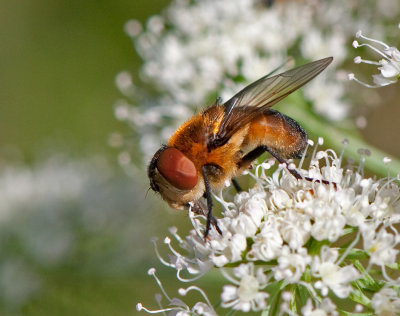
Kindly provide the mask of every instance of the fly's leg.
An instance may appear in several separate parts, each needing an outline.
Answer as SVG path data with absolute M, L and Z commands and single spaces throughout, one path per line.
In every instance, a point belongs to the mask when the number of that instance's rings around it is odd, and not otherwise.
M 250 166 L 253 161 L 266 151 L 268 152 L 276 159 L 282 164 L 285 164 L 286 168 L 296 179 L 301 180 L 299 179 L 304 179 L 311 182 L 315 181 L 316 182 L 326 184 L 333 184 L 334 188 L 337 189 L 337 185 L 335 182 L 331 182 L 326 180 L 322 180 L 314 179 L 310 177 L 304 177 L 300 175 L 297 171 L 297 170 L 289 168 L 289 164 L 281 157 L 278 155 L 268 147 L 264 145 L 258 147 L 244 156 L 238 165 L 240 169 L 241 168 L 248 166 Z
M 202 173 L 204 181 L 205 187 L 205 196 L 207 203 L 207 216 L 206 229 L 204 235 L 204 239 L 207 239 L 209 232 L 211 228 L 211 224 L 215 227 L 219 234 L 222 235 L 222 232 L 218 226 L 217 220 L 212 215 L 212 210 L 213 204 L 211 190 L 209 182 L 207 175 L 207 168 L 206 166 L 202 166 Z
M 206 205 L 199 200 L 193 202 L 191 210 L 193 213 L 207 217 L 208 211 Z M 211 219 L 211 223 L 216 229 L 221 235 L 222 233 L 218 226 L 217 220 L 212 215 Z
M 235 189 L 238 193 L 243 191 L 243 190 L 236 179 L 232 179 L 231 181 Z

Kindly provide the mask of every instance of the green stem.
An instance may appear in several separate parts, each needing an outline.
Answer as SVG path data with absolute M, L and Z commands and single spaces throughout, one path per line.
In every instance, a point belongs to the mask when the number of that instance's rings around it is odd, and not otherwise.
M 296 104 L 283 104 L 279 107 L 283 113 L 288 113 L 299 121 L 308 132 L 314 135 L 323 137 L 326 145 L 338 151 L 340 151 L 343 147 L 342 140 L 347 139 L 350 145 L 345 148 L 345 155 L 359 162 L 360 156 L 357 151 L 361 148 L 368 148 L 371 152 L 371 156 L 366 158 L 364 166 L 369 170 L 375 174 L 382 176 L 387 176 L 388 171 L 392 177 L 396 175 L 400 172 L 400 160 L 393 157 L 381 150 L 367 143 L 361 139 L 358 133 L 343 130 L 336 127 L 330 123 L 311 113 L 306 109 L 306 105 L 299 102 L 299 98 L 292 98 L 291 101 L 297 100 Z M 389 164 L 385 165 L 382 161 L 384 157 L 389 157 L 393 160 Z

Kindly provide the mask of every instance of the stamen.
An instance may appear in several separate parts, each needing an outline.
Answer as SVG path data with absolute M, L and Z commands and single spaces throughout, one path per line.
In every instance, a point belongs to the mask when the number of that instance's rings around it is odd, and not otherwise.
M 262 186 L 262 184 L 265 178 L 266 178 L 265 171 L 262 164 L 258 164 L 260 165 L 257 165 L 254 171 L 254 173 L 255 174 L 249 173 L 252 177 L 257 183 L 257 185 Z
M 162 296 L 162 295 L 158 293 L 154 295 L 154 297 L 157 303 L 159 304 L 160 308 L 162 308 L 161 304 Z
M 389 46 L 383 42 L 378 40 L 367 37 L 363 35 L 362 34 L 361 30 L 356 33 L 356 38 L 361 38 L 369 41 L 372 42 L 379 44 L 386 48 L 389 48 Z
M 174 268 L 175 266 L 172 264 L 164 260 L 160 254 L 158 250 L 157 243 L 156 244 L 157 239 L 155 238 L 154 237 L 151 241 L 153 242 L 155 252 L 157 257 L 162 264 L 168 267 Z
M 171 299 L 168 295 L 163 287 L 162 283 L 161 282 L 156 275 L 156 269 L 154 268 L 152 268 L 148 270 L 148 274 L 153 276 L 157 283 L 164 296 L 166 297 L 169 302 L 171 302 Z
M 319 143 L 319 138 L 318 141 L 314 148 L 313 152 L 311 157 L 310 166 L 314 164 L 314 162 L 317 150 Z
M 313 142 L 310 140 L 308 140 L 305 148 L 303 152 L 303 154 L 299 163 L 299 167 L 297 168 L 301 169 L 304 162 L 305 157 L 307 153 L 308 149 L 310 145 L 312 146 Z M 309 141 L 311 141 L 311 144 L 310 143 Z
M 156 310 L 152 310 L 148 309 L 145 307 L 140 303 L 139 302 L 136 306 L 136 310 L 139 311 L 143 310 L 144 311 L 151 314 L 162 313 L 168 312 L 170 311 L 174 311 L 179 310 L 184 311 L 186 310 L 180 307 L 174 307 L 162 309 Z
M 221 267 L 220 270 L 223 276 L 229 281 L 234 284 L 239 286 L 240 284 L 240 282 L 235 279 L 228 274 L 225 270 L 225 269 Z
M 167 236 L 165 239 L 165 243 L 167 244 L 169 248 L 172 253 L 173 254 L 179 259 L 184 258 L 186 262 L 192 263 L 196 263 L 196 261 L 194 260 L 192 260 L 183 256 L 172 247 L 170 240 Z M 178 264 L 176 264 L 175 263 L 174 268 L 180 270 Z
M 338 159 L 337 155 L 335 151 L 331 149 L 327 149 L 326 152 L 328 154 L 328 158 L 332 160 L 332 163 L 337 160 L 338 160 Z
M 194 285 L 189 287 L 186 289 L 182 289 L 184 288 L 179 289 L 180 292 L 178 293 L 183 296 L 187 294 L 188 292 L 193 290 L 199 292 L 209 306 L 212 307 L 212 305 L 204 291 L 200 288 Z M 185 293 L 183 294 L 180 293 Z
M 343 145 L 342 148 L 339 158 L 339 166 L 343 165 L 342 164 L 342 161 L 345 150 L 345 149 L 349 143 L 348 139 L 343 139 L 342 142 Z
M 154 295 L 154 297 L 161 311 L 163 309 L 162 302 L 161 304 L 162 299 L 162 295 L 158 293 Z M 167 316 L 165 312 L 163 312 L 164 316 Z
M 386 227 L 389 227 L 394 233 L 397 238 L 400 237 L 398 232 L 396 228 L 394 227 L 393 226 L 390 222 L 387 226 L 386 224 Z M 395 239 L 393 247 L 394 246 L 396 246 L 399 242 L 400 241 L 396 240 Z
M 353 61 L 354 61 L 354 63 L 358 64 L 362 63 L 376 65 L 376 66 L 380 66 L 383 65 L 379 62 L 372 61 L 363 59 L 359 56 L 358 56 L 356 57 L 355 57 Z
M 371 85 L 364 82 L 355 77 L 355 75 L 353 74 L 349 74 L 348 76 L 349 80 L 353 80 L 364 86 L 368 88 L 378 88 L 382 86 L 383 85 Z
M 382 264 L 381 267 L 382 274 L 383 276 L 389 283 L 396 284 L 396 280 L 393 279 L 388 276 L 386 272 L 386 268 L 384 264 Z
M 369 48 L 374 51 L 378 54 L 380 55 L 387 60 L 390 61 L 390 60 L 387 55 L 378 49 L 371 45 L 366 43 L 362 43 L 357 46 L 357 48 L 361 47 L 365 47 L 364 46 Z
M 223 194 L 223 190 L 219 190 L 218 195 L 213 194 L 214 198 L 223 206 L 225 211 L 229 211 L 231 210 L 230 207 L 235 208 L 235 207 L 234 203 L 225 201 L 222 194 Z
M 321 302 L 321 298 L 316 292 L 312 285 L 304 281 L 301 280 L 297 283 L 305 287 L 312 296 L 313 300 L 319 303 Z
M 339 266 L 345 259 L 349 253 L 355 246 L 359 240 L 360 236 L 360 231 L 358 231 L 357 235 L 353 242 L 347 247 L 345 252 L 343 253 L 341 257 L 337 262 L 336 264 Z
M 199 221 L 195 218 L 197 217 L 191 210 L 192 205 L 190 205 L 188 209 L 188 216 L 194 229 L 199 237 L 203 238 L 204 234 L 200 230 L 202 226 L 201 225 Z
M 361 148 L 357 150 L 357 152 L 360 156 L 360 160 L 359 165 L 357 171 L 359 173 L 363 176 L 364 174 L 364 166 L 366 158 L 364 157 L 372 155 L 369 149 L 365 149 Z
M 169 230 L 169 231 L 180 244 L 184 243 L 183 242 L 182 238 L 177 234 L 178 229 L 176 228 L 178 227 L 172 226 L 174 227 L 170 227 Z
M 196 276 L 195 277 L 186 279 L 181 276 L 182 269 L 178 269 L 176 274 L 177 278 L 179 281 L 187 283 L 196 281 L 197 280 L 204 276 L 207 271 L 207 270 L 202 273 L 200 273 Z

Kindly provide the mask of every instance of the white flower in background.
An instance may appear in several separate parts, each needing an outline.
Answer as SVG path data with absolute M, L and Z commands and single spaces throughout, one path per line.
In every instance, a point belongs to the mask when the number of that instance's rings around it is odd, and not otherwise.
M 32 296 L 40 298 L 42 287 L 49 287 L 49 271 L 61 271 L 67 263 L 80 262 L 76 269 L 89 269 L 95 274 L 104 276 L 117 270 L 123 274 L 133 266 L 151 254 L 151 250 L 140 246 L 147 241 L 143 231 L 155 226 L 146 223 L 148 214 L 135 213 L 136 221 L 132 221 L 132 207 L 142 195 L 142 190 L 138 186 L 132 186 L 132 179 L 115 175 L 111 166 L 105 159 L 98 156 L 87 159 L 76 160 L 60 153 L 44 158 L 28 167 L 20 164 L 0 166 L 0 238 L 2 247 L 0 265 L 0 304 L 5 310 L 11 307 L 13 311 L 20 310 Z M 148 207 L 144 200 L 141 206 Z M 135 249 L 134 252 L 127 249 Z
M 272 165 L 270 161 L 255 166 L 254 173 L 249 173 L 256 181 L 255 187 L 228 199 L 223 191 L 214 197 L 221 202 L 224 211 L 218 222 L 222 236 L 212 229 L 208 240 L 204 242 L 205 217 L 188 212 L 194 228 L 184 242 L 177 234 L 175 229 L 171 231 L 177 241 L 186 252 L 181 254 L 171 247 L 173 262 L 160 261 L 176 270 L 180 281 L 188 282 L 196 280 L 214 267 L 226 280 L 221 292 L 222 308 L 245 311 L 267 311 L 280 310 L 295 316 L 301 310 L 304 315 L 337 315 L 336 306 L 328 299 L 321 299 L 329 294 L 344 303 L 340 306 L 341 310 L 355 302 L 358 304 L 355 313 L 370 310 L 371 304 L 376 311 L 386 298 L 394 307 L 399 299 L 400 279 L 393 279 L 392 275 L 398 270 L 399 253 L 397 248 L 400 238 L 396 225 L 400 223 L 400 199 L 398 178 L 373 179 L 364 177 L 362 167 L 343 168 L 341 159 L 333 150 L 319 151 L 315 149 L 308 169 L 297 169 L 303 176 L 312 177 L 315 181 L 297 180 L 289 173 L 284 165 L 280 165 L 271 175 L 266 174 Z M 385 282 L 395 291 L 389 292 L 379 291 Z M 185 269 L 193 277 L 184 279 L 179 273 Z M 280 306 L 275 299 L 282 295 L 287 298 Z M 329 184 L 318 183 L 320 179 L 333 182 Z M 228 313 L 225 309 L 220 314 Z
M 264 273 L 262 268 L 259 268 L 255 271 L 254 263 L 250 263 L 246 264 L 242 264 L 233 269 L 233 273 L 236 278 L 240 279 L 240 282 L 232 278 L 231 280 L 237 286 L 231 285 L 225 285 L 221 294 L 222 306 L 225 308 L 231 308 L 235 310 L 240 310 L 244 312 L 247 312 L 251 310 L 256 311 L 263 310 L 266 306 L 266 300 L 270 294 L 261 291 L 267 284 L 267 278 Z
M 349 105 L 344 101 L 340 100 L 344 94 L 344 88 L 343 84 L 338 81 L 336 82 L 331 82 L 327 80 L 325 74 L 321 74 L 321 77 L 318 77 L 318 79 L 312 81 L 304 87 L 304 93 L 307 98 L 313 102 L 315 111 L 320 114 L 333 120 L 337 120 L 344 119 L 348 114 Z
M 354 30 L 362 27 L 366 31 L 373 31 L 378 35 L 382 34 L 383 23 L 377 19 L 377 13 L 383 7 L 388 8 L 387 1 L 384 6 L 380 1 L 364 0 L 362 14 L 360 14 L 360 4 L 358 0 L 319 1 L 275 1 L 270 7 L 260 0 L 238 0 L 234 2 L 227 0 L 205 0 L 197 1 L 175 0 L 160 14 L 151 17 L 144 26 L 135 20 L 127 21 L 125 28 L 127 34 L 132 37 L 137 51 L 144 61 L 140 73 L 141 80 L 151 85 L 151 91 L 140 89 L 124 70 L 116 77 L 116 83 L 122 93 L 130 102 L 118 102 L 115 110 L 117 118 L 132 124 L 139 137 L 139 142 L 147 160 L 181 123 L 203 107 L 213 104 L 216 96 L 221 96 L 225 101 L 247 84 L 270 72 L 280 66 L 282 71 L 294 65 L 286 65 L 288 58 L 295 59 L 297 64 L 306 63 L 301 59 L 314 60 L 333 55 L 334 59 L 328 70 L 331 75 L 314 80 L 304 87 L 305 94 L 296 94 L 302 103 L 309 103 L 315 111 L 331 120 L 341 120 L 349 116 L 349 102 L 344 101 L 346 81 L 332 80 L 334 72 L 339 71 L 348 58 L 345 44 L 353 36 Z
M 376 88 L 396 83 L 400 77 L 400 51 L 395 47 L 391 47 L 385 43 L 381 41 L 370 38 L 363 35 L 361 31 L 357 31 L 356 38 L 360 38 L 371 43 L 361 43 L 361 44 L 357 41 L 352 42 L 355 48 L 363 47 L 367 47 L 376 53 L 383 58 L 378 61 L 365 60 L 358 56 L 353 60 L 357 64 L 361 63 L 370 64 L 378 66 L 378 69 L 381 73 L 373 75 L 373 79 L 374 85 L 369 84 L 362 81 L 356 78 L 354 74 L 349 74 L 349 79 L 354 80 L 358 82 L 364 86 L 371 88 Z

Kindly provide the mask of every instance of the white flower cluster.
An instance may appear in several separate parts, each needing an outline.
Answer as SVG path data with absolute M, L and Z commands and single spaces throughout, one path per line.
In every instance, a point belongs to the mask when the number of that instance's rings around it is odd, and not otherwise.
M 42 290 L 51 287 L 48 279 L 49 271 L 62 270 L 66 263 L 78 262 L 76 269 L 89 270 L 103 276 L 115 272 L 116 266 L 119 272 L 129 269 L 146 255 L 150 256 L 152 251 L 139 247 L 146 238 L 144 232 L 151 226 L 146 224 L 147 215 L 136 212 L 134 221 L 126 220 L 132 217 L 132 207 L 137 201 L 142 191 L 132 185 L 132 179 L 124 179 L 115 175 L 111 166 L 105 159 L 98 156 L 79 160 L 71 159 L 66 155 L 59 154 L 45 159 L 44 157 L 32 166 L 18 165 L 0 165 L 0 239 L 2 247 L 0 258 L 0 303 L 2 311 L 18 311 L 33 297 L 38 297 L 43 294 Z M 136 251 L 127 251 L 127 247 Z M 113 242 L 109 243 L 111 235 Z
M 175 227 L 171 232 L 180 246 L 186 253 L 182 254 L 173 247 L 169 238 L 165 240 L 172 253 L 168 262 L 157 253 L 162 263 L 176 269 L 179 281 L 191 282 L 197 279 L 216 266 L 229 283 L 223 287 L 221 295 L 222 307 L 245 312 L 252 311 L 268 311 L 272 316 L 277 309 L 292 315 L 318 315 L 337 314 L 349 304 L 344 301 L 357 303 L 355 312 L 395 315 L 399 310 L 400 298 L 400 279 L 393 278 L 392 273 L 398 271 L 400 234 L 396 225 L 400 223 L 400 197 L 399 178 L 372 179 L 364 177 L 362 168 L 343 168 L 341 158 L 332 150 L 314 152 L 308 170 L 298 169 L 303 176 L 311 177 L 314 181 L 296 180 L 282 164 L 269 177 L 267 173 L 274 161 L 265 162 L 256 166 L 252 175 L 256 182 L 255 187 L 246 192 L 237 193 L 232 202 L 225 202 L 222 192 L 216 198 L 224 207 L 223 217 L 217 221 L 223 236 L 214 230 L 210 231 L 210 240 L 203 241 L 204 218 L 189 212 L 194 228 L 184 241 L 177 233 Z M 211 304 L 207 313 L 191 313 L 198 315 L 211 315 L 216 312 Z M 336 302 L 342 302 L 337 308 L 327 295 Z M 331 184 L 322 184 L 318 180 L 328 180 Z M 183 272 L 191 276 L 184 279 Z
M 142 80 L 152 85 L 152 94 L 147 93 L 135 85 L 129 73 L 124 71 L 117 76 L 116 83 L 121 91 L 134 105 L 125 100 L 118 101 L 115 111 L 117 118 L 132 124 L 139 134 L 139 142 L 144 153 L 148 159 L 180 124 L 198 109 L 211 104 L 218 94 L 225 101 L 244 86 L 284 64 L 288 56 L 299 55 L 310 61 L 329 56 L 334 56 L 334 62 L 327 71 L 331 72 L 339 69 L 345 60 L 347 54 L 345 44 L 352 36 L 354 29 L 362 28 L 368 31 L 373 28 L 375 33 L 380 34 L 376 21 L 376 12 L 387 12 L 389 17 L 395 9 L 390 9 L 391 0 L 377 1 L 364 0 L 363 14 L 359 14 L 359 1 L 353 0 L 325 1 L 321 0 L 299 1 L 276 1 L 271 7 L 259 0 L 238 0 L 234 2 L 227 0 L 204 0 L 198 1 L 174 0 L 162 14 L 151 17 L 143 31 L 141 24 L 134 20 L 128 21 L 124 30 L 132 37 L 136 48 L 144 62 L 140 75 Z M 344 100 L 345 86 L 346 81 L 333 80 L 334 76 L 327 76 L 323 74 L 304 87 L 306 101 L 313 105 L 314 110 L 329 119 L 340 120 L 348 115 L 349 107 Z M 160 92 L 160 97 L 155 96 L 156 91 Z
M 374 85 L 369 84 L 357 79 L 353 73 L 349 74 L 349 79 L 354 80 L 366 87 L 372 88 L 376 88 L 392 84 L 397 82 L 400 78 L 400 51 L 395 47 L 391 47 L 384 43 L 384 42 L 363 36 L 361 31 L 356 32 L 356 38 L 360 38 L 364 40 L 368 41 L 378 46 L 378 48 L 368 43 L 364 43 L 360 44 L 356 39 L 353 43 L 353 47 L 357 48 L 362 47 L 367 47 L 378 54 L 382 59 L 375 61 L 365 60 L 358 56 L 353 60 L 357 64 L 362 63 L 376 65 L 381 74 L 372 75 L 373 79 Z M 400 29 L 400 23 L 399 26 Z

